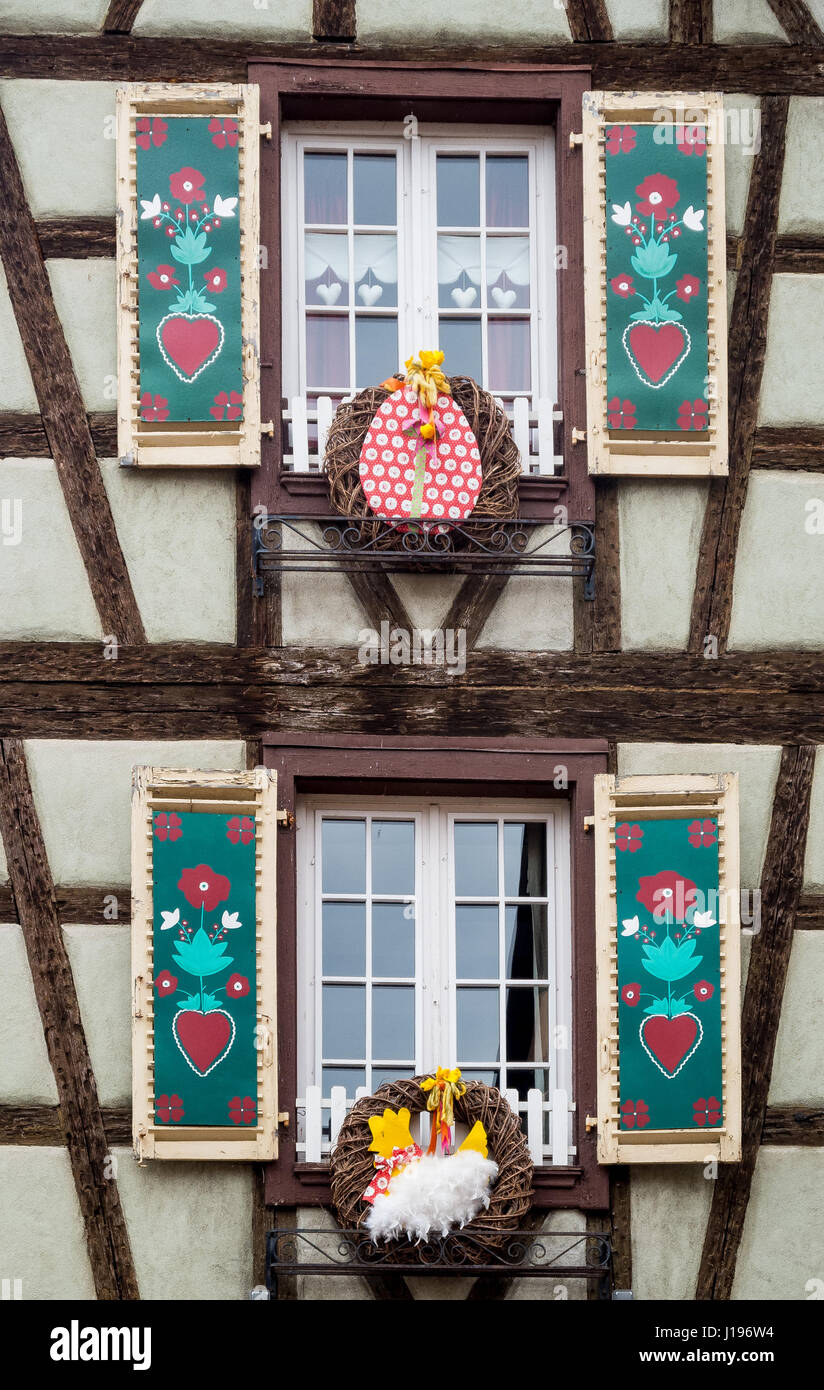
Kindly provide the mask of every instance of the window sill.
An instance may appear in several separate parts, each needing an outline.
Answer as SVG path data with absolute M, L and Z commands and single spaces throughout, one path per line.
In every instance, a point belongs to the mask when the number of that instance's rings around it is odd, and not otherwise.
M 535 1169 L 533 1205 L 536 1209 L 555 1208 L 598 1209 L 604 1206 L 604 1195 L 597 1183 L 593 1192 L 587 1188 L 583 1167 L 578 1166 L 554 1167 L 548 1166 Z M 332 1202 L 328 1163 L 298 1163 L 293 1166 L 294 1192 L 284 1204 L 330 1206 Z
M 281 470 L 278 478 L 280 498 L 280 506 L 274 509 L 284 513 L 294 509 L 294 504 L 298 498 L 301 512 L 306 515 L 328 515 L 330 508 L 328 489 L 325 478 L 318 473 L 297 473 L 287 470 Z M 569 488 L 567 476 L 541 477 L 534 475 L 526 475 L 518 482 L 519 515 L 525 518 L 554 519 L 555 507 L 566 499 Z

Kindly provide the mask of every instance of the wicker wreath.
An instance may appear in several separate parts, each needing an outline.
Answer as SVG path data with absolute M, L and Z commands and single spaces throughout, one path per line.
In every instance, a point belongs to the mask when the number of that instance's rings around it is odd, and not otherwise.
M 511 434 L 508 417 L 491 395 L 469 377 L 450 377 L 451 391 L 475 436 L 481 457 L 483 476 L 482 484 L 471 520 L 493 522 L 517 516 L 518 508 L 518 481 L 521 475 L 520 453 Z M 391 392 L 381 387 L 369 387 L 339 406 L 327 435 L 324 466 L 333 508 L 344 516 L 375 517 L 360 483 L 359 468 L 360 454 L 367 431 L 378 409 Z M 374 541 L 377 546 L 392 548 L 403 541 L 396 528 L 376 524 Z
M 451 1233 L 444 1242 L 443 1253 L 451 1262 L 470 1264 L 485 1263 L 489 1250 L 505 1256 L 511 1232 L 521 1224 L 531 1208 L 533 1163 L 521 1125 L 500 1091 L 477 1081 L 467 1081 L 465 1094 L 454 1102 L 455 1119 L 470 1127 L 479 1120 L 486 1130 L 490 1154 L 500 1169 L 490 1194 L 490 1206 L 462 1228 Z M 362 1197 L 374 1173 L 369 1117 L 381 1115 L 387 1106 L 397 1111 L 405 1105 L 413 1115 L 427 1109 L 427 1094 L 420 1085 L 425 1076 L 383 1084 L 373 1095 L 357 1101 L 342 1125 L 330 1162 L 332 1199 L 342 1229 L 361 1227 L 370 1209 Z M 432 1244 L 396 1241 L 385 1247 L 387 1258 L 416 1259 L 423 1263 L 432 1258 Z

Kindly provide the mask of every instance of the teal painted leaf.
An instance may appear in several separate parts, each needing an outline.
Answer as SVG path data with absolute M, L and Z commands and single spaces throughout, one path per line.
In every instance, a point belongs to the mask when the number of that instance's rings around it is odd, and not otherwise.
M 196 992 L 195 994 L 186 996 L 177 1002 L 177 1006 L 182 1009 L 190 1009 L 200 1011 L 200 993 Z
M 178 942 L 175 947 L 174 961 L 186 972 L 201 977 L 217 973 L 232 963 L 233 957 L 223 957 L 228 944 L 224 942 L 211 942 L 202 926 L 196 933 L 192 941 Z
M 670 1007 L 670 1016 L 674 1018 L 680 1015 L 691 1012 L 690 1004 L 683 1000 L 672 1000 Z
M 668 1010 L 667 999 L 654 999 L 653 1003 L 644 1009 L 644 1014 L 651 1015 L 668 1015 Z
M 677 262 L 677 255 L 672 255 L 665 245 L 653 242 L 646 246 L 639 248 L 632 257 L 631 262 L 633 267 L 642 277 L 650 279 L 657 279 L 667 275 Z
M 644 945 L 643 950 L 647 958 L 643 963 L 645 969 L 655 977 L 670 982 L 683 978 L 699 965 L 703 957 L 693 957 L 694 941 L 685 942 L 681 947 L 676 946 L 670 938 L 666 938 L 659 946 Z M 689 951 L 683 948 L 690 947 Z

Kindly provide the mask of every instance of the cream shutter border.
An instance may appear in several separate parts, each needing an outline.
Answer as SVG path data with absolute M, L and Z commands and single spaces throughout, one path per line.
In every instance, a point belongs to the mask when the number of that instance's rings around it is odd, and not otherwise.
M 275 773 L 259 767 L 249 772 L 225 773 L 138 767 L 133 772 L 132 813 L 132 945 L 133 1143 L 137 1158 L 266 1161 L 277 1158 L 276 945 L 276 841 L 278 822 Z M 217 818 L 247 817 L 254 820 L 255 973 L 256 977 L 254 1047 L 256 1053 L 255 1124 L 229 1123 L 187 1127 L 185 1111 L 199 1078 L 183 1057 L 181 1066 L 189 1088 L 182 1096 L 184 1113 L 180 1123 L 163 1123 L 157 1114 L 155 1084 L 156 1028 L 171 1029 L 175 1004 L 157 996 L 154 966 L 154 850 L 157 839 L 155 817 L 186 812 Z M 252 1039 L 235 1027 L 233 1046 L 250 1046 Z M 195 983 L 178 971 L 179 984 L 194 990 Z M 225 932 L 231 954 L 233 931 Z M 225 986 L 222 972 L 212 978 Z M 216 910 L 233 907 L 230 899 Z M 185 844 L 185 830 L 176 843 Z M 177 931 L 169 930 L 170 945 Z
M 260 464 L 259 305 L 259 139 L 259 88 L 253 85 L 217 84 L 207 87 L 182 84 L 130 84 L 117 89 L 117 248 L 118 305 L 118 454 L 124 465 L 175 467 L 254 467 Z M 240 238 L 240 330 L 242 345 L 243 419 L 237 422 L 223 420 L 181 423 L 142 420 L 140 408 L 139 295 L 150 293 L 146 284 L 139 284 L 137 235 L 138 219 L 137 190 L 136 121 L 144 117 L 212 116 L 237 120 L 238 182 L 239 199 L 237 209 Z
M 583 173 L 588 465 L 590 473 L 677 477 L 728 474 L 727 322 L 723 96 L 712 93 L 636 92 L 591 91 L 583 95 Z M 661 125 L 661 112 L 673 112 L 672 125 L 706 123 L 707 204 L 706 208 L 708 369 L 706 389 L 710 417 L 707 431 L 683 430 L 674 423 L 671 430 L 610 428 L 607 407 L 607 218 L 605 133 L 611 126 Z M 640 308 L 640 302 L 634 298 L 622 302 Z M 636 291 L 642 286 L 635 274 Z
M 595 776 L 594 822 L 596 886 L 596 938 L 598 1157 L 601 1163 L 675 1163 L 741 1160 L 740 960 L 740 914 L 738 774 L 638 776 L 620 778 L 604 773 Z M 638 1052 L 646 995 L 632 1008 L 618 998 L 628 978 L 645 992 L 656 989 L 656 980 L 642 967 L 640 943 L 619 977 L 619 934 L 626 920 L 618 921 L 616 862 L 616 826 L 632 827 L 640 850 L 638 831 L 663 820 L 702 821 L 706 818 L 717 821 L 719 922 L 702 933 L 704 945 L 694 944 L 693 953 L 703 955 L 702 965 L 677 982 L 678 991 L 691 990 L 711 968 L 711 954 L 715 952 L 720 983 L 720 1075 L 723 1124 L 712 1126 L 708 1115 L 704 1127 L 694 1121 L 683 1128 L 655 1128 L 654 1086 L 677 1086 L 680 1077 L 664 1078 L 660 1065 Z M 628 1126 L 622 1120 L 622 1037 L 636 1055 L 633 1077 L 638 1080 L 629 1097 L 635 1105 L 641 1099 L 648 1106 L 649 1122 Z M 682 1083 L 685 1109 L 690 1114 L 700 1094 L 707 1101 L 710 1095 L 686 1072 Z M 705 1026 L 710 1024 L 712 999 L 689 1006 Z M 620 855 L 630 873 L 640 855 L 625 843 Z M 678 862 L 660 866 L 679 871 Z M 639 914 L 649 920 L 649 914 L 639 907 Z M 699 1042 L 708 1043 L 703 1030 Z M 659 994 L 667 987 L 659 982 Z

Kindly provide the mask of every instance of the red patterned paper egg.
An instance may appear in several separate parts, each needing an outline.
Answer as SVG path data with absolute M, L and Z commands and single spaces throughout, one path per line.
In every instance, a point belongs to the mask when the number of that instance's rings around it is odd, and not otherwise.
M 361 450 L 359 468 L 361 483 L 370 508 L 380 516 L 392 520 L 415 518 L 459 522 L 471 515 L 482 486 L 482 467 L 477 441 L 462 411 L 451 397 L 439 395 L 434 411 L 436 435 L 419 467 L 424 475 L 416 475 L 416 457 L 425 444 L 421 437 L 417 395 L 411 388 L 402 387 L 383 402 L 370 424 Z M 420 499 L 420 510 L 413 510 L 413 502 Z

